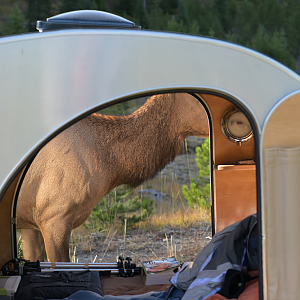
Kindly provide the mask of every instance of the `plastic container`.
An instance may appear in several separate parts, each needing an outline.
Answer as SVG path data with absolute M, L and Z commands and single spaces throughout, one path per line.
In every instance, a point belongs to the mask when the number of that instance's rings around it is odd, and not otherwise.
M 21 278 L 21 276 L 0 276 L 0 300 L 13 300 L 15 296 L 15 294 L 18 288 Z

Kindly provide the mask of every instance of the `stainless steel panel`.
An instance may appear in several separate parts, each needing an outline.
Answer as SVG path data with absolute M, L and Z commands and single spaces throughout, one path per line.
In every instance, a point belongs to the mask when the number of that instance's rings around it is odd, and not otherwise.
M 124 96 L 143 92 L 176 88 L 209 89 L 222 91 L 235 97 L 252 112 L 259 126 L 263 124 L 265 117 L 277 101 L 286 95 L 300 88 L 300 78 L 290 70 L 270 59 L 251 50 L 221 41 L 185 35 L 143 31 L 109 30 L 68 30 L 62 31 L 31 34 L 2 38 L 0 40 L 0 68 L 1 72 L 0 89 L 0 175 L 1 191 L 14 172 L 38 145 L 59 128 L 84 112 L 102 104 Z

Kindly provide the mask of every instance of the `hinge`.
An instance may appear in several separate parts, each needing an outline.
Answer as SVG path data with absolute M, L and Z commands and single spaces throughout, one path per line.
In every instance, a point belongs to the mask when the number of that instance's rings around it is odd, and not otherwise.
M 11 220 L 11 224 L 14 225 L 18 224 L 17 223 L 17 219 L 16 218 L 12 218 Z

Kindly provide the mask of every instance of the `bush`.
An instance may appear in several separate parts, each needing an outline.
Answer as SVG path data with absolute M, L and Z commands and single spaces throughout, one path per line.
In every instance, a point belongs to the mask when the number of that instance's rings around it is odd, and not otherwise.
M 22 245 L 21 237 L 20 234 L 18 238 L 17 236 L 17 257 L 20 259 L 24 259 Z
M 205 139 L 204 143 L 200 147 L 196 147 L 196 154 L 197 156 L 196 161 L 199 169 L 199 173 L 198 177 L 200 182 L 196 182 L 193 178 L 190 187 L 183 185 L 182 190 L 184 196 L 187 200 L 189 206 L 193 207 L 197 206 L 207 209 L 211 206 L 210 199 L 210 146 L 209 139 Z
M 154 204 L 154 200 L 147 197 L 140 198 L 136 196 L 132 198 L 128 198 L 131 192 L 128 188 L 120 187 L 115 189 L 106 195 L 94 208 L 90 216 L 85 224 L 86 228 L 97 228 L 100 232 L 107 229 L 114 224 L 124 226 L 126 218 L 126 227 L 128 228 L 132 227 L 138 223 L 147 220 L 152 213 Z

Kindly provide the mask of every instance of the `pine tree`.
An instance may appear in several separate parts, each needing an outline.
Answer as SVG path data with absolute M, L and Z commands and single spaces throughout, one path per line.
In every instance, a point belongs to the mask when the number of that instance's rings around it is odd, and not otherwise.
M 36 31 L 36 22 L 39 20 L 46 20 L 47 18 L 52 16 L 52 7 L 51 0 L 45 0 L 41 1 L 37 0 L 26 0 L 27 4 L 27 11 L 26 18 L 28 23 L 27 24 L 28 31 Z
M 299 1 L 297 0 L 287 0 L 286 3 L 287 3 L 285 11 L 284 26 L 289 47 L 291 54 L 296 58 L 298 58 L 300 54 L 300 8 Z
M 25 18 L 22 12 L 17 4 L 15 4 L 9 15 L 7 22 L 6 22 L 2 33 L 3 35 L 7 35 L 18 34 L 27 32 L 27 29 L 25 25 Z
M 156 30 L 163 30 L 167 28 L 167 23 L 170 18 L 169 15 L 163 13 L 163 11 L 161 7 L 162 0 L 153 0 L 150 7 L 150 13 L 148 14 L 149 18 L 149 28 Z
M 190 22 L 193 26 L 193 30 L 191 26 L 190 29 L 191 33 L 195 33 L 194 31 L 196 26 L 198 32 L 197 33 L 204 36 L 214 36 L 220 38 L 224 37 L 224 31 L 217 14 L 216 7 L 214 1 L 204 1 L 190 0 L 186 0 L 186 5 L 189 16 L 192 21 Z
M 210 208 L 210 148 L 210 143 L 207 138 L 201 146 L 196 148 L 196 154 L 197 156 L 196 161 L 199 169 L 199 173 L 198 178 L 200 182 L 196 182 L 193 178 L 190 186 L 184 185 L 182 187 L 182 191 L 184 196 L 187 200 L 189 206 L 194 207 L 202 207 L 206 209 Z
M 179 21 L 176 21 L 174 17 L 173 17 L 167 22 L 167 26 L 166 30 L 170 32 L 179 32 L 184 33 L 188 32 L 187 26 L 183 23 L 183 20 Z
M 78 10 L 103 10 L 107 9 L 107 6 L 105 1 L 101 0 L 63 0 L 60 7 L 60 13 L 67 12 Z
M 121 15 L 123 17 L 128 16 L 132 18 L 136 3 L 136 0 L 119 0 L 117 4 L 115 9 L 117 14 Z M 140 1 L 142 0 L 137 0 Z
M 195 20 L 193 20 L 190 26 L 189 31 L 190 34 L 195 34 L 195 35 L 199 34 L 200 29 L 199 26 L 198 22 Z
M 208 36 L 219 38 L 222 39 L 224 38 L 224 31 L 221 23 L 217 15 L 216 15 L 212 18 L 211 25 Z
M 246 45 L 247 41 L 248 43 L 256 33 L 259 25 L 259 19 L 258 15 L 256 11 L 257 9 L 253 3 L 249 1 L 245 1 L 241 2 L 238 8 L 238 12 L 236 16 L 236 18 L 234 22 L 234 33 L 236 33 L 238 38 L 237 42 L 241 44 L 242 45 Z
M 227 9 L 226 5 L 226 1 L 220 0 L 216 0 L 215 3 L 215 8 L 216 14 L 220 23 L 220 24 L 224 29 L 226 33 L 227 31 L 229 26 L 228 26 L 225 18 Z
M 281 30 L 282 20 L 282 16 L 284 15 L 282 9 L 282 5 L 281 1 L 273 0 L 266 0 L 259 2 L 261 3 L 257 6 L 257 10 L 259 17 L 259 23 L 264 25 L 267 31 L 273 33 L 277 30 Z
M 145 29 L 149 28 L 149 20 L 145 5 L 144 5 L 143 1 L 139 0 L 136 1 L 135 6 L 133 12 L 133 16 L 132 21 L 136 23 L 136 25 L 139 25 L 143 28 L 141 29 Z
M 234 22 L 236 18 L 236 16 L 238 12 L 238 8 L 237 1 L 235 0 L 227 0 L 229 1 L 224 1 L 226 4 L 224 14 L 221 20 L 224 32 L 228 34 L 229 33 L 233 33 L 234 31 L 234 26 L 235 26 Z
M 160 6 L 162 10 L 163 14 L 174 15 L 175 15 L 178 9 L 178 0 L 165 0 L 161 2 Z
M 280 62 L 290 68 L 295 69 L 295 61 L 290 53 L 289 48 L 285 34 L 283 29 L 279 31 L 276 30 L 273 34 L 269 34 L 263 26 L 260 26 L 256 34 L 248 44 L 247 42 L 247 46 L 264 54 Z
M 95 2 L 97 8 L 96 9 L 96 10 L 109 12 L 110 8 L 109 10 L 109 6 L 106 0 L 97 0 L 93 1 Z
M 185 26 L 188 29 L 190 26 L 190 20 L 186 5 L 185 0 L 178 0 L 178 10 L 176 16 L 177 22 L 182 22 Z
M 118 187 L 109 193 L 94 207 L 92 212 L 88 220 L 85 224 L 86 227 L 91 228 L 96 228 L 100 231 L 104 230 L 114 225 L 124 226 L 125 220 L 126 219 L 127 226 L 130 227 L 140 222 L 146 221 L 153 212 L 154 204 L 154 200 L 147 197 L 140 198 L 136 196 L 132 198 L 130 196 L 131 190 L 125 187 Z
M 80 9 L 79 2 L 78 0 L 65 0 L 63 1 L 62 2 L 60 8 L 60 12 L 63 13 L 72 11 Z

